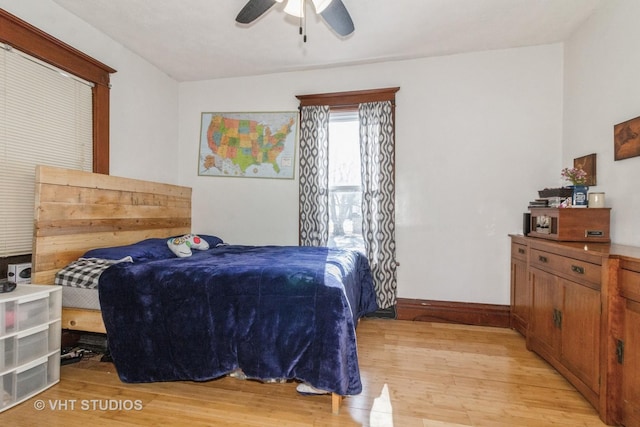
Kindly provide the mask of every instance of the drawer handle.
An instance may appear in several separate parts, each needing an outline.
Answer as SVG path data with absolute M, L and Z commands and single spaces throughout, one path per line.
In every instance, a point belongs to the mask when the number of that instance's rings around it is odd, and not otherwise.
M 541 255 L 540 254 L 538 258 L 540 262 L 547 263 L 548 261 L 547 257 Z
M 562 329 L 562 313 L 561 311 L 554 308 L 553 311 L 553 322 L 555 327 L 559 329 Z
M 624 363 L 624 342 L 620 340 L 616 340 L 616 351 L 617 361 L 620 365 Z
M 578 274 L 584 274 L 585 272 L 584 268 L 580 266 L 572 265 L 571 268 L 572 271 Z
M 525 254 L 525 250 L 521 248 L 518 248 L 518 253 L 521 254 Z

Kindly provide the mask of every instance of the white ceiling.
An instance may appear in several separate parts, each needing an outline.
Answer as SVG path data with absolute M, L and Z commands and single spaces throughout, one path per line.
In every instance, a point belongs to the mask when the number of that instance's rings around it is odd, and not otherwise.
M 314 13 L 311 5 L 307 6 L 307 43 L 298 35 L 299 20 L 283 13 L 283 4 L 278 4 L 249 26 L 237 24 L 234 18 L 248 0 L 53 0 L 60 5 L 150 62 L 178 81 L 194 81 L 233 76 L 252 75 L 344 65 L 433 56 L 552 43 L 564 40 L 606 0 L 342 0 L 354 20 L 355 32 L 342 40 Z

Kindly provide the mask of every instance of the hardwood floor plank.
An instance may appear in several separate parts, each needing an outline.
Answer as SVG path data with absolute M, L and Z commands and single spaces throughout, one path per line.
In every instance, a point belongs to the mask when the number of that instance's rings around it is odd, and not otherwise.
M 363 390 L 360 395 L 344 398 L 339 415 L 331 415 L 331 396 L 299 396 L 295 390 L 296 383 L 266 384 L 227 377 L 205 382 L 174 382 L 139 384 L 122 384 L 112 364 L 89 360 L 61 367 L 61 382 L 26 402 L 0 414 L 2 425 L 22 426 L 41 425 L 45 419 L 48 426 L 103 425 L 122 427 L 145 425 L 162 426 L 187 425 L 191 427 L 210 426 L 316 426 L 321 427 L 344 426 L 406 427 L 443 426 L 603 426 L 596 412 L 582 396 L 548 364 L 525 348 L 525 342 L 521 335 L 509 329 L 382 319 L 363 319 L 358 326 L 358 344 Z M 39 411 L 35 407 L 37 400 L 45 402 L 45 408 Z M 138 409 L 125 408 L 138 402 Z M 70 402 L 75 402 L 75 408 L 69 409 Z

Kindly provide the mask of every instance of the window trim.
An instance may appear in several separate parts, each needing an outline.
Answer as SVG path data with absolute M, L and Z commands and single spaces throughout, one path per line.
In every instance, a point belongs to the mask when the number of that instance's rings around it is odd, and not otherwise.
M 353 91 L 303 95 L 297 95 L 296 97 L 300 102 L 300 107 L 315 105 L 328 105 L 331 111 L 346 110 L 357 110 L 359 104 L 369 102 L 391 101 L 393 109 L 395 110 L 395 94 L 399 91 L 400 87 L 389 87 L 391 88 L 374 89 Z
M 94 83 L 93 96 L 93 171 L 98 173 L 109 174 L 109 127 L 110 89 L 110 74 L 116 72 L 116 70 L 102 63 L 0 8 L 0 41 L 39 59 L 90 82 Z
M 299 109 L 306 106 L 328 105 L 330 112 L 349 111 L 357 111 L 360 103 L 377 102 L 391 101 L 393 124 L 393 133 L 396 134 L 395 103 L 395 96 L 401 87 L 390 87 L 386 88 L 351 91 L 315 94 L 303 95 L 295 95 L 300 102 Z

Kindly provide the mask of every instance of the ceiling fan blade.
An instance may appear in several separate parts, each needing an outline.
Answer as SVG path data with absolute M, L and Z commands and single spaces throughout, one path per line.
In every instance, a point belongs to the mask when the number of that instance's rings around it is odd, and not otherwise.
M 238 14 L 236 20 L 238 23 L 247 24 L 252 22 L 259 17 L 276 4 L 276 0 L 249 0 L 248 2 Z
M 354 25 L 349 13 L 341 0 L 332 0 L 330 4 L 320 14 L 326 22 L 335 32 L 341 36 L 346 36 L 350 34 L 354 31 Z

